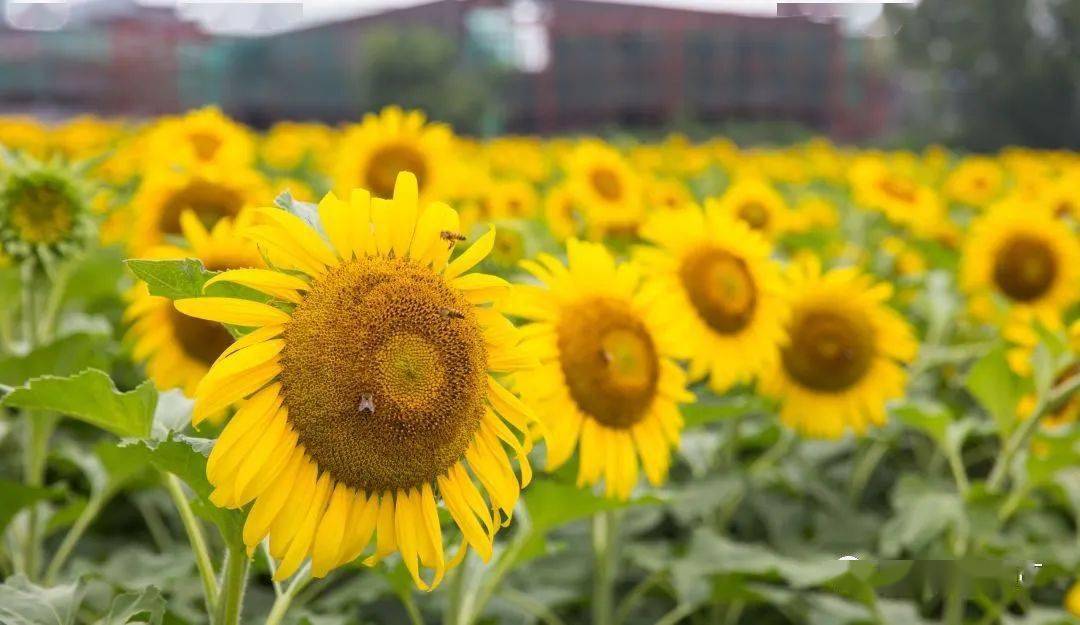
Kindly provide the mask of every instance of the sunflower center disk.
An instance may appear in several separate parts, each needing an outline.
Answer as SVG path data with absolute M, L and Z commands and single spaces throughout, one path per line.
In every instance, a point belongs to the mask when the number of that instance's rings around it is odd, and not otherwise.
M 874 354 L 872 329 L 866 321 L 837 311 L 825 310 L 815 310 L 797 314 L 790 328 L 790 344 L 782 350 L 782 362 L 789 375 L 805 387 L 821 392 L 840 392 L 856 384 L 869 370 Z
M 203 180 L 197 179 L 173 193 L 164 206 L 160 220 L 160 231 L 170 234 L 181 234 L 180 217 L 187 210 L 192 210 L 203 224 L 210 227 L 223 218 L 236 216 L 243 207 L 243 198 L 231 189 Z
M 419 267 L 403 259 L 370 258 L 341 264 L 314 284 L 305 300 L 297 306 L 285 331 L 281 360 L 284 403 L 301 442 L 322 470 L 328 470 L 336 481 L 371 492 L 404 489 L 429 483 L 463 456 L 483 416 L 487 361 L 482 332 L 469 304 L 428 268 Z
M 230 333 L 219 323 L 199 319 L 182 314 L 177 311 L 170 306 L 168 310 L 172 327 L 178 343 L 186 355 L 208 366 L 212 365 L 215 360 L 235 341 Z
M 622 185 L 617 175 L 609 169 L 603 168 L 599 168 L 593 170 L 590 174 L 590 182 L 598 194 L 606 200 L 611 201 L 618 201 L 622 196 Z
M 41 184 L 24 188 L 19 199 L 15 202 L 11 210 L 11 222 L 18 231 L 21 240 L 31 243 L 51 244 L 61 240 L 70 232 L 73 225 L 72 209 L 64 195 L 60 191 L 49 186 Z
M 394 187 L 398 174 L 403 171 L 411 172 L 416 176 L 419 189 L 423 190 L 427 172 L 427 168 L 422 155 L 412 148 L 405 145 L 391 144 L 377 150 L 371 157 L 363 176 L 372 194 L 380 198 L 389 198 L 393 196 Z
M 561 365 L 571 397 L 581 410 L 605 425 L 615 428 L 627 428 L 638 422 L 647 412 L 656 393 L 659 374 L 659 360 L 651 335 L 638 316 L 620 302 L 597 298 L 581 302 L 566 312 L 558 327 L 558 341 Z
M 201 161 L 209 161 L 213 159 L 221 145 L 222 142 L 220 138 L 212 134 L 204 132 L 194 132 L 187 135 L 197 156 Z
M 911 183 L 902 179 L 889 177 L 881 180 L 878 184 L 879 189 L 884 193 L 892 198 L 905 203 L 913 203 L 916 198 L 916 187 Z
M 700 316 L 712 330 L 722 334 L 734 334 L 743 329 L 752 319 L 757 303 L 756 285 L 744 260 L 723 250 L 706 248 L 692 253 L 684 260 L 680 269 L 680 278 L 692 304 Z
M 740 205 L 737 213 L 739 218 L 749 225 L 753 230 L 762 230 L 767 226 L 769 219 L 768 211 L 762 203 L 757 201 L 750 201 Z
M 1055 256 L 1044 242 L 1034 237 L 1020 235 L 1008 240 L 999 250 L 994 265 L 994 281 L 1005 295 L 1014 300 L 1025 302 L 1037 299 L 1046 293 L 1052 285 L 1057 274 L 1057 265 Z

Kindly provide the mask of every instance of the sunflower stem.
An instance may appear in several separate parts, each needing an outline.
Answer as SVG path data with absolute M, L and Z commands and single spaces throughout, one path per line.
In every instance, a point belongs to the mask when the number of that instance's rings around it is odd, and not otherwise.
M 266 620 L 264 625 L 280 625 L 294 599 L 299 592 L 310 583 L 312 579 L 311 575 L 310 562 L 304 564 L 300 571 L 295 575 L 289 585 L 282 593 L 278 595 Z
M 55 329 L 56 321 L 61 305 L 70 273 L 69 265 L 64 265 L 56 272 L 50 285 L 48 297 L 37 328 L 37 335 L 51 341 Z
M 503 579 L 517 561 L 521 553 L 528 544 L 533 535 L 532 529 L 525 517 L 524 510 L 518 510 L 518 517 L 522 522 L 514 537 L 502 552 L 491 572 L 474 593 L 469 592 L 467 583 L 463 582 L 465 587 L 461 604 L 459 608 L 459 619 L 456 625 L 471 625 L 482 613 L 487 604 L 498 589 Z
M 872 442 L 859 457 L 853 469 L 849 497 L 851 504 L 857 506 L 870 479 L 876 469 L 887 452 L 889 447 L 888 443 L 878 439 Z
M 43 485 L 48 441 L 52 431 L 52 419 L 41 418 L 28 410 L 23 412 L 26 428 L 26 438 L 24 442 L 24 482 L 30 486 L 39 487 Z M 21 305 L 22 337 L 26 353 L 32 352 L 37 346 L 38 340 L 36 323 L 36 299 L 33 286 L 35 272 L 33 264 L 28 261 L 21 266 Z M 38 505 L 31 505 L 27 511 L 26 536 L 23 545 L 22 564 L 23 570 L 29 579 L 36 579 L 38 567 L 38 556 L 41 550 L 40 537 L 38 529 Z
M 1080 374 L 1075 374 L 1054 387 L 1040 398 L 1033 412 L 1005 443 L 1004 447 L 989 475 L 987 482 L 987 490 L 992 493 L 999 492 L 1003 484 L 1015 456 L 1020 450 L 1025 448 L 1036 430 L 1043 417 L 1056 409 L 1071 397 L 1080 387 Z
M 230 548 L 226 553 L 219 593 L 214 625 L 239 625 L 243 604 L 243 599 L 246 588 L 249 560 L 243 551 Z
M 69 529 L 50 561 L 43 579 L 45 586 L 53 585 L 63 566 L 73 551 L 78 542 L 100 511 L 104 504 L 110 497 L 112 493 L 103 493 L 91 497 L 74 523 Z
M 202 528 L 192 510 L 179 479 L 171 473 L 166 473 L 165 478 L 165 485 L 179 514 L 194 553 L 196 564 L 203 586 L 205 600 L 208 614 L 214 614 L 218 601 L 218 592 L 213 565 L 210 558 Z
M 615 575 L 619 558 L 618 519 L 615 511 L 608 510 L 599 513 L 593 517 L 592 533 L 595 563 L 594 576 L 594 587 L 592 607 L 592 625 L 613 625 Z
M 412 593 L 411 589 L 405 591 L 400 594 L 400 599 L 408 617 L 411 625 L 424 625 L 423 619 Z

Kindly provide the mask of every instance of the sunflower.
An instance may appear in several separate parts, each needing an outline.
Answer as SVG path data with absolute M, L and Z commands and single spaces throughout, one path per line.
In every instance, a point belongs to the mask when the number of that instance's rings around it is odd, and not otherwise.
M 766 369 L 775 366 L 777 346 L 782 338 L 785 304 L 782 294 L 779 268 L 770 258 L 771 248 L 768 242 L 746 224 L 714 207 L 705 211 L 692 205 L 683 209 L 654 214 L 642 227 L 642 237 L 658 247 L 638 249 L 639 258 L 653 279 L 651 286 L 657 290 L 656 317 L 672 327 L 679 343 L 689 348 L 691 380 L 709 376 L 711 388 L 722 393 L 735 383 L 751 379 Z
M 732 184 L 720 198 L 712 198 L 706 201 L 706 205 L 709 209 L 725 213 L 744 222 L 752 229 L 760 232 L 769 238 L 787 229 L 789 218 L 789 209 L 782 195 L 764 179 L 754 176 L 743 176 Z
M 147 148 L 151 162 L 157 165 L 169 164 L 190 167 L 208 166 L 241 167 L 251 166 L 255 157 L 255 144 L 251 131 L 226 116 L 216 107 L 205 107 L 178 117 L 165 118 L 149 131 L 147 139 Z
M 888 283 L 874 284 L 871 279 L 854 268 L 835 269 L 824 274 L 816 262 L 811 261 L 793 266 L 788 287 L 791 315 L 786 324 L 787 337 L 781 344 L 779 366 L 768 371 L 761 379 L 763 393 L 782 399 L 781 420 L 789 426 L 811 437 L 838 438 L 848 429 L 861 434 L 870 426 L 884 424 L 886 402 L 903 394 L 906 378 L 902 364 L 913 360 L 917 346 L 910 327 L 901 316 L 885 304 L 893 291 Z
M 266 181 L 259 173 L 247 168 L 198 167 L 190 169 L 155 168 L 145 176 L 132 199 L 131 206 L 134 212 L 130 245 L 133 250 L 139 252 L 164 242 L 168 237 L 182 235 L 180 217 L 185 211 L 192 210 L 204 225 L 211 228 L 219 219 L 236 217 L 244 207 L 271 200 L 272 194 Z
M 259 152 L 262 162 L 272 169 L 281 172 L 290 172 L 307 167 L 324 168 L 330 164 L 326 156 L 331 155 L 335 137 L 331 129 L 319 123 L 305 123 L 285 121 L 274 124 L 266 134 L 260 145 Z
M 112 146 L 120 136 L 124 128 L 119 122 L 112 122 L 87 115 L 80 115 L 52 129 L 50 141 L 54 153 L 60 153 L 70 160 L 84 159 L 100 155 Z
M 568 181 L 576 203 L 583 211 L 590 228 L 598 237 L 607 232 L 634 229 L 644 216 L 644 200 L 642 182 L 629 163 L 617 150 L 601 142 L 591 140 L 583 142 L 569 155 L 566 165 Z
M 375 198 L 390 198 L 395 190 L 395 183 L 400 172 L 411 172 L 417 179 L 421 198 L 428 200 L 445 198 L 450 180 L 447 170 L 453 160 L 454 136 L 449 126 L 427 122 L 421 111 L 406 111 L 394 106 L 383 109 L 379 114 L 367 114 L 361 124 L 348 128 L 339 143 L 337 159 L 332 171 L 335 187 L 343 193 L 355 187 L 367 188 Z
M 145 364 L 148 375 L 159 389 L 181 388 L 188 396 L 194 395 L 197 385 L 215 361 L 233 342 L 231 334 L 220 324 L 190 317 L 177 312 L 169 299 L 150 295 L 146 285 L 141 283 L 130 293 L 130 303 L 124 314 L 125 321 L 131 324 L 128 334 L 134 359 Z M 192 211 L 181 214 L 181 225 L 185 246 L 163 245 L 152 248 L 143 255 L 148 258 L 161 259 L 197 258 L 208 270 L 217 271 L 263 267 L 264 263 L 256 248 L 237 233 L 247 225 L 246 213 L 242 213 L 236 222 L 228 218 L 220 219 L 209 231 Z
M 1080 222 L 1080 171 L 1073 170 L 1063 175 L 1057 180 L 1047 186 L 1040 195 L 1040 201 L 1057 217 L 1062 219 L 1070 217 Z
M 1063 603 L 1066 610 L 1073 616 L 1080 618 L 1080 579 L 1072 584 L 1067 592 Z
M 560 242 L 580 234 L 583 220 L 572 189 L 567 183 L 561 183 L 551 187 L 544 199 L 544 214 L 545 222 L 553 236 Z
M 1005 188 L 1005 172 L 995 159 L 983 156 L 971 156 L 964 159 L 948 174 L 943 186 L 946 195 L 954 201 L 974 207 L 984 207 L 1000 197 Z
M 402 172 L 391 200 L 372 198 L 367 191 L 355 190 L 347 203 L 329 193 L 317 207 L 325 239 L 301 218 L 278 209 L 259 209 L 249 233 L 277 269 L 226 271 L 211 280 L 239 283 L 274 296 L 272 304 L 210 296 L 175 301 L 176 309 L 193 317 L 255 329 L 228 348 L 197 387 L 193 419 L 195 424 L 237 402 L 240 406 L 216 442 L 206 467 L 214 504 L 235 509 L 254 501 L 244 528 L 244 541 L 252 549 L 268 535 L 270 553 L 280 561 L 275 577 L 288 578 L 309 555 L 317 578 L 363 554 L 373 534 L 377 540 L 368 564 L 397 551 L 419 588 L 434 588 L 471 545 L 485 560 L 491 556 L 494 533 L 506 523 L 531 472 L 526 455 L 534 421 L 531 412 L 492 375 L 535 366 L 537 360 L 518 345 L 517 330 L 488 304 L 508 291 L 509 284 L 494 276 L 466 272 L 488 255 L 495 238 L 492 229 L 453 261 L 447 262 L 458 236 L 458 215 L 443 203 L 430 203 L 420 210 L 416 177 Z M 463 534 L 462 545 L 450 563 L 444 557 L 437 496 Z M 515 477 L 505 446 L 516 452 L 523 477 Z M 433 570 L 431 581 L 422 579 L 420 565 Z
M 10 164 L 10 168 L 0 179 L 0 247 L 14 260 L 19 262 L 30 259 L 47 266 L 82 249 L 96 233 L 87 198 L 88 192 L 79 178 L 72 172 L 55 165 L 44 165 L 30 159 L 15 159 Z
M 539 203 L 539 199 L 533 185 L 521 179 L 497 179 L 490 182 L 481 203 L 480 215 L 484 220 L 501 219 L 520 219 L 531 218 L 536 214 Z
M 646 188 L 646 195 L 649 207 L 655 209 L 677 209 L 694 202 L 693 196 L 684 184 L 675 178 L 657 177 L 650 180 Z
M 974 223 L 965 242 L 960 270 L 960 284 L 971 297 L 973 310 L 981 316 L 993 316 L 991 298 L 996 296 L 1008 306 L 1029 307 L 1052 315 L 1059 313 L 1080 298 L 1080 241 L 1067 223 L 1057 220 L 1045 211 L 1029 210 L 1011 203 L 1004 203 L 993 208 Z
M 540 255 L 537 261 L 523 261 L 523 267 L 542 282 L 542 286 L 519 286 L 507 309 L 531 322 L 522 329 L 531 348 L 540 355 L 541 367 L 517 374 L 517 385 L 529 405 L 535 407 L 546 432 L 548 468 L 553 470 L 567 461 L 577 446 L 580 450 L 578 485 L 595 485 L 603 478 L 607 496 L 627 499 L 638 480 L 639 461 L 650 484 L 661 484 L 666 478 L 672 448 L 678 445 L 682 422 L 677 403 L 694 399 L 685 389 L 685 375 L 672 359 L 674 343 L 657 322 L 656 309 L 639 286 L 639 272 L 630 264 L 617 265 L 605 247 L 572 239 L 567 242 L 567 266 L 547 254 Z
M 0 116 L 0 145 L 7 150 L 21 152 L 39 158 L 47 157 L 49 132 L 47 128 L 40 122 L 30 116 Z
M 894 170 L 878 159 L 866 157 L 858 161 L 852 166 L 849 177 L 855 202 L 859 205 L 883 213 L 891 222 L 905 226 L 920 234 L 928 232 L 945 219 L 944 208 L 936 192 L 928 186 L 920 183 L 914 178 Z

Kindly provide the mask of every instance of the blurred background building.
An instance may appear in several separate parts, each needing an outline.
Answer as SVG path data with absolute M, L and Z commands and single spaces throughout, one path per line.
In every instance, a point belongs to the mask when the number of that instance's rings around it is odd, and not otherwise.
M 775 4 L 775 15 L 667 8 L 658 0 L 434 0 L 412 6 L 292 25 L 284 18 L 256 23 L 242 34 L 213 32 L 214 18 L 140 0 L 71 0 L 56 31 L 16 29 L 11 23 L 49 28 L 49 20 L 25 10 L 39 0 L 0 0 L 8 19 L 0 27 L 0 112 L 27 112 L 56 119 L 83 112 L 141 117 L 173 112 L 212 103 L 245 122 L 261 127 L 280 119 L 351 120 L 391 102 L 418 107 L 468 133 L 656 132 L 726 128 L 732 124 L 787 124 L 847 141 L 950 141 L 985 149 L 1004 141 L 1050 146 L 1070 145 L 1080 139 L 1080 0 L 922 0 L 908 7 L 892 6 L 870 26 L 848 29 L 835 3 Z M 15 3 L 22 17 L 12 20 Z
M 279 119 L 351 120 L 388 102 L 421 107 L 469 132 L 550 133 L 610 128 L 660 130 L 679 120 L 706 124 L 731 120 L 786 120 L 848 140 L 878 135 L 887 119 L 888 83 L 869 58 L 866 41 L 844 35 L 836 21 L 789 10 L 779 18 L 585 0 L 440 0 L 283 32 L 245 36 L 210 34 L 173 7 L 144 5 L 132 0 L 88 0 L 71 4 L 58 31 L 36 31 L 0 25 L 0 111 L 60 117 L 80 112 L 132 116 L 160 115 L 214 102 L 241 120 L 261 127 Z

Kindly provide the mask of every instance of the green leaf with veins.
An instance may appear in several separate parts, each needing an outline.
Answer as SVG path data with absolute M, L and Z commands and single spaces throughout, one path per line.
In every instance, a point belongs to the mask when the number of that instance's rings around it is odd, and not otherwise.
M 161 625 L 166 608 L 166 603 L 159 590 L 152 586 L 137 592 L 130 592 L 119 595 L 113 599 L 108 614 L 96 625 L 123 625 L 134 622 L 147 623 L 154 625 Z
M 97 427 L 121 437 L 144 437 L 149 436 L 158 394 L 150 381 L 145 381 L 133 390 L 126 392 L 119 391 L 106 373 L 96 369 L 88 369 L 71 377 L 44 376 L 32 379 L 23 387 L 15 389 L 0 400 L 0 405 L 8 407 L 54 411 Z
M 204 296 L 240 298 L 264 302 L 269 301 L 271 297 L 254 289 L 233 283 L 221 282 L 206 287 L 206 282 L 220 272 L 207 270 L 199 259 L 188 258 L 163 260 L 129 259 L 124 262 L 139 279 L 146 283 L 151 295 L 165 297 L 173 300 Z

